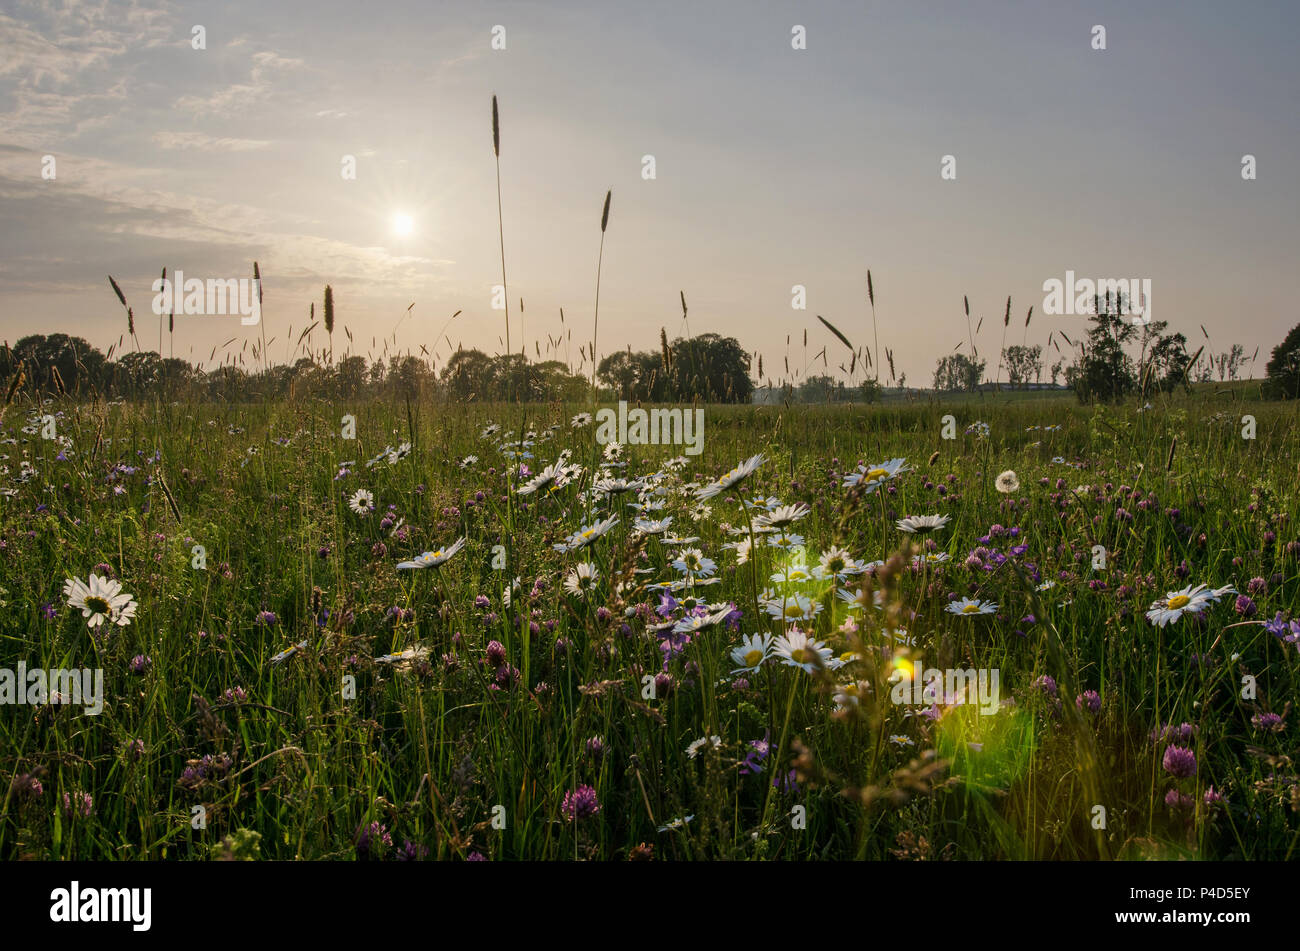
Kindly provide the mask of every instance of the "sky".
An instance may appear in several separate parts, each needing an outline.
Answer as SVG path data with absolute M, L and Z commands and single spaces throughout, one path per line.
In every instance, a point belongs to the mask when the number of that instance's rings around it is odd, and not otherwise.
M 1043 314 L 1044 281 L 1066 277 L 1150 279 L 1151 316 L 1215 352 L 1238 342 L 1262 364 L 1297 319 L 1292 293 L 1300 239 L 1300 70 L 1295 53 L 1300 4 L 1288 2 L 937 2 L 428 2 L 0 2 L 0 340 L 60 330 L 107 350 L 126 332 L 126 318 L 106 280 L 113 274 L 136 313 L 140 347 L 159 349 L 151 285 L 164 266 L 198 278 L 249 278 L 255 259 L 264 275 L 262 325 L 245 327 L 237 316 L 182 315 L 162 351 L 209 366 L 266 338 L 273 363 L 288 360 L 328 282 L 336 300 L 335 355 L 431 351 L 440 369 L 454 345 L 502 351 L 505 319 L 491 299 L 502 274 L 490 98 L 499 96 L 504 240 L 512 345 L 577 365 L 579 347 L 591 337 L 598 254 L 602 254 L 597 352 L 658 348 L 658 335 L 720 333 L 763 355 L 766 378 L 839 371 L 849 352 L 816 319 L 821 314 L 857 346 L 875 346 L 865 276 L 872 271 L 879 341 L 911 385 L 929 385 L 936 361 L 968 339 L 962 301 L 968 295 L 981 356 L 996 364 L 1007 297 L 1013 298 L 1009 343 L 1045 344 L 1054 329 L 1078 339 L 1085 317 Z M 611 216 L 601 252 L 600 209 L 612 188 Z M 792 308 L 793 286 L 806 287 L 806 310 Z M 1256 178 L 1242 179 L 1243 155 L 1255 156 Z M 345 155 L 355 157 L 355 180 L 342 175 Z M 955 179 L 940 176 L 944 156 L 952 156 Z

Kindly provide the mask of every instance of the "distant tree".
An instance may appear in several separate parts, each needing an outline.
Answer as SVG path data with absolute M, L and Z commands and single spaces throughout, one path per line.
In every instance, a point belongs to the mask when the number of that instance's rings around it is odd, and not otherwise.
M 863 380 L 856 389 L 858 399 L 865 403 L 874 403 L 878 401 L 882 393 L 882 386 L 877 380 L 868 378 Z M 904 376 L 900 374 L 899 382 L 900 390 L 903 386 L 904 380 Z
M 934 387 L 937 391 L 952 392 L 962 390 L 972 391 L 977 388 L 986 367 L 986 361 L 974 359 L 963 354 L 956 353 L 947 355 L 939 360 L 934 373 Z
M 629 401 L 641 398 L 636 392 L 641 375 L 641 363 L 629 346 L 626 350 L 612 352 L 601 360 L 597 372 L 597 378 L 600 383 L 611 388 L 616 398 Z
M 695 400 L 728 403 L 750 401 L 753 385 L 749 377 L 750 355 L 735 338 L 720 336 L 716 334 L 705 334 L 687 339 L 679 338 L 671 344 L 671 366 L 667 369 L 672 382 L 671 398 L 684 402 Z
M 1187 341 L 1182 333 L 1166 334 L 1167 322 L 1160 321 L 1144 326 L 1144 361 L 1143 380 L 1149 386 L 1153 385 L 1165 392 L 1170 392 L 1180 385 L 1187 389 L 1189 385 L 1190 358 L 1186 348 Z
M 344 358 L 337 366 L 334 373 L 335 389 L 338 396 L 345 399 L 353 399 L 360 395 L 365 382 L 366 370 L 366 363 L 365 358 L 357 355 L 351 355 Z
M 478 349 L 459 349 L 452 356 L 444 368 L 440 379 L 446 388 L 450 397 L 457 402 L 464 402 L 474 399 L 481 401 L 491 401 L 495 396 L 492 362 L 488 356 Z
M 1300 399 L 1300 324 L 1296 325 L 1288 334 L 1280 344 L 1274 348 L 1266 368 L 1265 392 L 1272 399 Z
M 1080 401 L 1086 402 L 1119 400 L 1137 389 L 1137 378 L 1133 359 L 1125 348 L 1139 337 L 1136 326 L 1125 317 L 1120 306 L 1101 306 L 1100 299 L 1090 319 L 1092 326 L 1089 330 L 1078 362 L 1068 377 Z
M 1014 345 L 1004 350 L 1003 361 L 1008 369 L 1009 380 L 1013 388 L 1023 387 L 1032 378 L 1036 381 L 1040 378 L 1042 366 L 1042 347 L 1037 345 L 1032 347 Z
M 825 403 L 835 401 L 837 397 L 842 398 L 844 386 L 832 376 L 826 375 L 809 376 L 797 387 L 798 400 L 803 403 Z
M 67 392 L 75 394 L 88 393 L 92 387 L 105 391 L 111 382 L 108 360 L 85 339 L 61 333 L 47 335 L 31 335 L 19 339 L 13 347 L 10 359 L 14 364 L 20 359 L 24 364 L 26 378 L 34 390 L 55 391 L 51 381 L 51 371 L 56 372 Z M 3 368 L 6 378 L 13 373 L 13 367 L 7 366 Z
M 1238 379 L 1241 370 L 1245 363 L 1243 346 L 1239 344 L 1232 344 L 1230 351 L 1210 357 L 1210 362 L 1217 371 L 1220 381 L 1234 381 Z

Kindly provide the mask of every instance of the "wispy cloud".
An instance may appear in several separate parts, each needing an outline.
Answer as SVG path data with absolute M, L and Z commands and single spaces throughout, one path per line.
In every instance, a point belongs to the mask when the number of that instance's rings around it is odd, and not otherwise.
M 166 150 L 191 150 L 229 152 L 242 152 L 263 149 L 272 144 L 267 140 L 261 140 L 221 137 L 216 137 L 197 132 L 172 132 L 162 131 L 154 134 L 152 138 L 155 144 Z

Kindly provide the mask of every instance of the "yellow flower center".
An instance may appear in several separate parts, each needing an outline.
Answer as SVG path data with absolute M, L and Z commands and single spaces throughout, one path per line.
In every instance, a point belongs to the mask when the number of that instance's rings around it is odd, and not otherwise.
M 878 479 L 889 475 L 889 470 L 882 468 L 875 468 L 866 473 L 866 478 L 870 480 Z
M 981 607 L 977 604 L 967 604 L 962 608 L 962 612 L 966 614 L 978 613 Z
M 803 663 L 807 655 L 807 651 L 802 648 L 798 648 L 791 651 L 790 654 L 791 659 L 797 663 Z
M 745 665 L 749 667 L 757 666 L 763 656 L 762 651 L 758 649 L 751 649 L 745 653 L 744 657 Z
M 803 612 L 797 602 L 791 602 L 785 606 L 784 611 L 785 616 L 790 617 L 797 617 L 801 616 Z
M 1185 595 L 1178 595 L 1168 599 L 1167 606 L 1170 609 L 1178 609 L 1183 607 L 1190 603 L 1191 599 Z
M 106 614 L 110 609 L 110 604 L 106 599 L 96 596 L 86 598 L 85 602 L 86 606 L 91 609 L 93 613 L 100 614 Z

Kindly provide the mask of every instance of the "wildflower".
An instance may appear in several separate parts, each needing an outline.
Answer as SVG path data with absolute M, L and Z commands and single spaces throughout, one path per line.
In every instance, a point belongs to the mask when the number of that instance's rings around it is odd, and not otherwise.
M 392 840 L 391 835 L 383 824 L 377 821 L 373 821 L 367 825 L 363 824 L 358 826 L 354 834 L 354 841 L 358 858 L 362 860 L 381 857 L 386 849 L 392 846 Z
M 900 520 L 895 524 L 898 529 L 907 533 L 928 533 L 942 528 L 948 524 L 950 517 L 945 515 L 927 515 L 925 516 L 909 516 Z
M 977 599 L 963 598 L 958 601 L 949 602 L 945 610 L 956 615 L 984 615 L 996 613 L 998 605 L 992 602 L 984 602 Z
M 1076 698 L 1076 705 L 1079 710 L 1086 710 L 1093 713 L 1100 711 L 1102 703 L 1101 698 L 1098 692 L 1094 690 L 1089 690 L 1079 694 Z
M 411 569 L 420 569 L 439 566 L 447 562 L 459 552 L 465 545 L 466 537 L 462 537 L 447 548 L 434 551 L 426 551 L 413 560 L 398 563 L 396 567 L 398 570 Z
M 541 490 L 561 487 L 566 484 L 568 467 L 567 458 L 562 455 L 556 462 L 546 467 L 517 490 L 519 495 L 528 495 Z
M 783 528 L 808 515 L 812 509 L 804 502 L 793 505 L 781 506 L 757 517 L 754 521 L 755 528 Z
M 352 511 L 358 515 L 364 516 L 369 514 L 374 511 L 374 496 L 371 491 L 364 489 L 358 489 L 351 497 L 348 504 Z
M 1154 601 L 1146 614 L 1147 619 L 1156 626 L 1164 627 L 1188 613 L 1199 614 L 1211 603 L 1217 601 L 1222 594 L 1228 592 L 1230 588 L 1218 589 L 1211 591 L 1205 583 L 1194 586 L 1188 586 L 1176 592 L 1168 592 L 1165 597 Z
M 818 565 L 814 570 L 813 575 L 819 579 L 833 578 L 838 581 L 847 581 L 848 577 L 862 573 L 867 566 L 854 559 L 850 553 L 841 547 L 833 546 L 821 555 Z
M 581 562 L 569 574 L 564 583 L 565 590 L 570 594 L 580 599 L 585 598 L 594 585 L 600 573 L 593 564 L 588 562 Z
M 592 817 L 598 813 L 601 808 L 596 791 L 593 787 L 584 784 L 566 793 L 562 802 L 561 811 L 565 818 L 571 822 Z
M 814 601 L 807 596 L 800 594 L 794 594 L 783 598 L 769 598 L 762 601 L 765 611 L 773 617 L 782 619 L 786 621 L 810 621 L 822 612 L 823 606 L 820 602 Z
M 93 813 L 93 798 L 89 793 L 81 791 L 75 791 L 70 794 L 65 791 L 62 796 L 63 813 L 70 819 L 76 816 L 87 818 Z
M 713 749 L 717 749 L 721 747 L 722 743 L 720 736 L 714 735 L 715 736 L 702 737 L 694 741 L 687 746 L 685 750 L 689 758 L 694 759 L 703 748 L 707 745 L 711 745 Z
M 995 486 L 998 491 L 1004 494 L 1008 494 L 1017 491 L 1020 487 L 1020 483 L 1016 473 L 1012 470 L 1006 470 L 999 474 L 995 482 Z
M 901 458 L 894 458 L 876 466 L 868 467 L 862 464 L 853 472 L 844 477 L 843 486 L 850 488 L 862 485 L 867 494 L 873 492 L 882 485 L 906 471 L 910 471 L 911 467 L 904 465 L 905 460 Z
M 779 657 L 785 665 L 798 667 L 811 675 L 818 666 L 827 667 L 833 652 L 820 641 L 814 640 L 811 636 L 793 627 L 788 633 L 777 638 L 773 650 L 773 656 Z M 815 662 L 815 658 L 820 660 L 820 664 Z
M 70 607 L 81 610 L 84 618 L 88 619 L 88 627 L 93 630 L 107 621 L 118 626 L 128 626 L 135 615 L 137 604 L 132 595 L 123 593 L 121 583 L 116 580 L 110 580 L 93 573 L 89 577 L 89 586 L 79 579 L 66 579 L 63 591 Z
M 773 642 L 773 636 L 765 633 L 756 633 L 742 637 L 741 645 L 731 649 L 731 657 L 736 666 L 731 672 L 732 674 L 747 673 L 757 670 L 767 658 Z
M 634 528 L 639 532 L 646 535 L 659 535 L 665 533 L 672 523 L 673 518 L 670 516 L 660 520 L 635 519 Z
M 764 456 L 760 453 L 749 458 L 715 481 L 699 489 L 695 494 L 697 499 L 702 500 L 712 498 L 733 488 L 751 475 L 765 460 Z
M 1194 752 L 1190 749 L 1174 745 L 1170 745 L 1165 751 L 1162 760 L 1162 767 L 1173 776 L 1178 779 L 1187 779 L 1195 776 L 1197 772 L 1197 764 Z
M 671 564 L 674 568 L 689 578 L 699 577 L 708 577 L 713 574 L 716 569 L 716 564 L 713 560 L 703 556 L 699 549 L 692 548 L 683 552 L 681 556 Z
M 619 520 L 617 516 L 612 516 L 571 534 L 565 542 L 552 545 L 556 551 L 565 552 L 577 551 L 593 543 L 609 531 Z
M 593 420 L 593 415 L 587 412 L 582 412 L 572 417 L 570 422 L 571 428 L 575 429 L 584 427 L 590 424 Z

